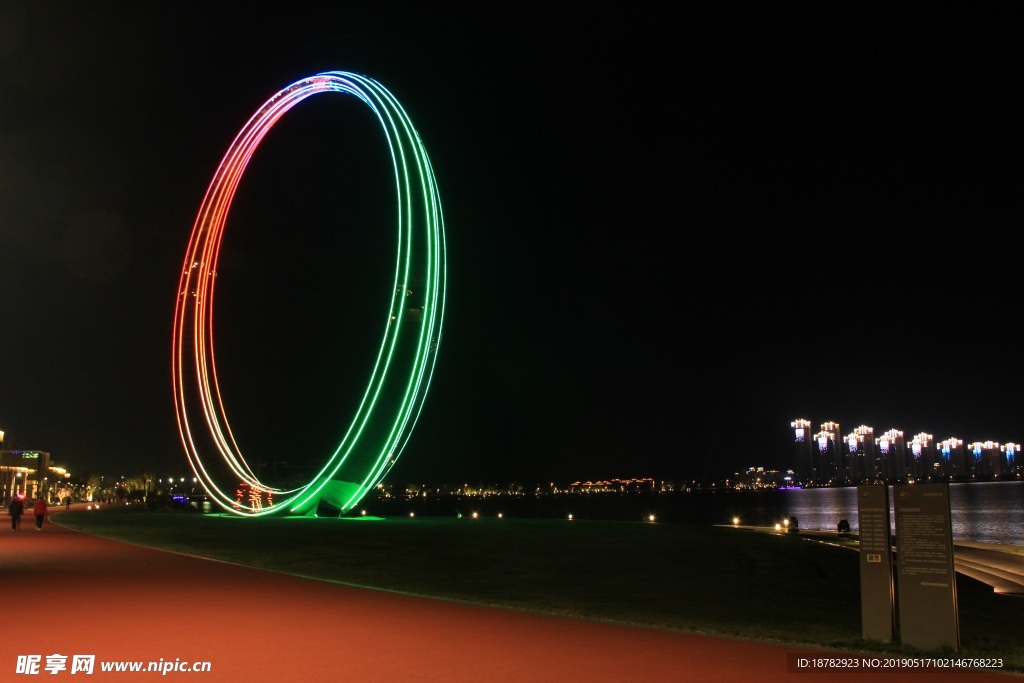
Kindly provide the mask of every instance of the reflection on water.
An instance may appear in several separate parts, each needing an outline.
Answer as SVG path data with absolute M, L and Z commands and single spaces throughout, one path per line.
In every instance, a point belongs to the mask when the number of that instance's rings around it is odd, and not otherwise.
M 840 520 L 847 519 L 852 531 L 858 531 L 856 487 L 742 491 L 728 490 L 662 493 L 655 492 L 639 493 L 558 494 L 554 495 L 469 497 L 453 496 L 366 499 L 363 504 L 372 516 L 469 516 L 476 512 L 482 517 L 494 517 L 501 513 L 505 518 L 552 518 L 588 520 L 643 521 L 653 516 L 660 523 L 731 524 L 735 516 L 743 526 L 771 526 L 788 517 L 797 517 L 801 529 L 835 531 Z M 1024 545 L 1024 482 L 950 484 L 950 498 L 954 540 Z
M 966 540 L 990 543 L 1024 545 L 1024 481 L 1009 482 L 979 482 L 950 484 L 950 499 L 953 540 Z M 858 529 L 856 487 L 809 489 L 779 492 L 783 499 L 781 507 L 786 515 L 798 517 L 801 529 L 835 530 L 840 519 L 847 519 L 853 531 Z

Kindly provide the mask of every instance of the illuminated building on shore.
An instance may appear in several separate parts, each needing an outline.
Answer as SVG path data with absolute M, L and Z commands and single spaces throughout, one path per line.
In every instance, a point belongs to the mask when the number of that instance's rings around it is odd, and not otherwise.
M 911 457 L 911 475 L 916 480 L 930 480 L 936 478 L 935 468 L 936 464 L 935 447 L 932 434 L 920 433 L 913 437 L 910 445 Z
M 767 469 L 763 467 L 752 466 L 742 473 L 738 472 L 734 474 L 735 479 L 733 489 L 779 489 L 800 488 L 795 483 L 795 472 L 791 470 L 783 471 Z
M 816 462 L 816 477 L 808 483 L 821 485 L 838 483 L 840 479 L 841 456 L 839 447 L 837 443 L 838 423 L 829 421 L 822 424 L 820 432 L 814 436 L 817 446 L 815 450 Z
M 951 437 L 938 444 L 939 449 L 940 461 L 942 464 L 942 474 L 948 478 L 959 478 L 967 476 L 966 462 L 965 460 L 963 440 Z
M 652 491 L 656 489 L 656 481 L 652 478 L 632 478 L 628 479 L 617 479 L 590 481 L 577 481 L 570 484 L 569 491 L 574 493 L 593 492 L 620 492 L 643 491 Z
M 860 466 L 863 462 L 863 458 L 861 452 L 861 443 L 859 435 L 855 432 L 844 436 L 845 449 L 842 454 L 842 464 L 838 481 L 841 483 L 854 483 L 860 481 Z
M 1020 450 L 1020 445 L 1011 442 L 1003 445 L 1002 450 L 1004 454 L 1001 463 L 1004 469 L 1003 474 L 1015 474 L 1019 469 L 1016 455 Z
M 803 419 L 798 419 L 791 422 L 791 426 L 793 437 L 793 452 L 792 461 L 795 465 L 796 476 L 801 482 L 813 482 L 816 478 L 815 460 L 811 435 L 811 421 Z
M 872 427 L 861 425 L 845 438 L 847 446 L 843 471 L 845 483 L 856 483 L 874 481 L 880 476 L 875 454 L 874 431 Z
M 903 432 L 894 428 L 885 432 L 876 439 L 881 477 L 886 481 L 907 481 L 906 455 Z
M 970 462 L 971 470 L 970 474 L 972 477 L 986 479 L 998 476 L 1001 472 L 1000 460 L 1003 456 L 1000 444 L 991 440 L 983 442 L 973 442 L 969 447 L 971 455 Z
M 937 442 L 932 434 L 921 432 L 906 441 L 902 430 L 892 428 L 874 437 L 874 427 L 861 425 L 843 437 L 840 444 L 836 443 L 840 424 L 832 421 L 822 422 L 820 431 L 812 437 L 808 436 L 809 420 L 799 419 L 789 423 L 794 438 L 791 459 L 799 482 L 810 486 L 847 485 L 870 482 L 903 483 L 907 482 L 988 480 L 1009 478 L 1024 479 L 1024 461 L 1020 452 L 1023 445 L 1012 442 L 1001 443 L 990 440 L 967 443 L 956 436 Z

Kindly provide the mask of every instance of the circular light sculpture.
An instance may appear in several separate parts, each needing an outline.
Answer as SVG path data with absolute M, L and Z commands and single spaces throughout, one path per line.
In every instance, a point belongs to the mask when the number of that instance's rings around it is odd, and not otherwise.
M 172 347 L 172 379 L 179 433 L 193 472 L 210 498 L 224 510 L 246 517 L 273 514 L 314 514 L 322 501 L 345 513 L 354 507 L 390 470 L 407 444 L 421 410 L 435 365 L 443 317 L 445 285 L 445 246 L 442 213 L 435 179 L 425 148 L 404 109 L 388 90 L 371 78 L 348 72 L 330 71 L 298 80 L 271 97 L 246 123 L 225 154 L 207 190 L 194 225 L 182 269 L 175 311 Z M 214 357 L 214 293 L 220 248 L 230 206 L 244 171 L 258 145 L 279 118 L 304 99 L 322 93 L 353 94 L 372 110 L 386 135 L 394 175 L 397 212 L 397 246 L 389 310 L 381 314 L 381 343 L 373 363 L 368 384 L 338 446 L 306 485 L 288 490 L 262 484 L 242 455 L 227 420 L 217 378 Z

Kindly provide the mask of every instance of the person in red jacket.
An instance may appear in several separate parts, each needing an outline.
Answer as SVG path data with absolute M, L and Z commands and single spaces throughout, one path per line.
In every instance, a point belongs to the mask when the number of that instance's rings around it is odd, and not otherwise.
M 43 522 L 47 514 L 47 504 L 44 497 L 38 497 L 34 506 L 34 512 L 36 520 L 36 531 L 41 531 L 42 529 Z

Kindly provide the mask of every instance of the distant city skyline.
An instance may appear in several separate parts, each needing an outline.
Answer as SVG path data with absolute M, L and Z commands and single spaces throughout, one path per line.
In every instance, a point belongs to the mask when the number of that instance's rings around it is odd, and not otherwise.
M 807 485 L 852 484 L 866 482 L 946 481 L 972 479 L 993 479 L 1019 475 L 1022 471 L 1022 464 L 1018 454 L 1022 447 L 1016 442 L 1001 443 L 992 439 L 969 441 L 953 436 L 937 440 L 932 433 L 920 432 L 908 438 L 903 431 L 893 427 L 875 436 L 874 427 L 861 424 L 841 437 L 841 424 L 833 421 L 822 422 L 814 434 L 811 420 L 796 418 L 790 424 L 793 436 L 793 454 L 791 464 L 797 481 Z

